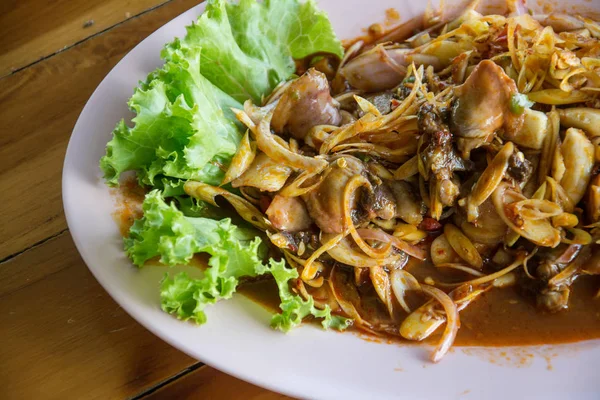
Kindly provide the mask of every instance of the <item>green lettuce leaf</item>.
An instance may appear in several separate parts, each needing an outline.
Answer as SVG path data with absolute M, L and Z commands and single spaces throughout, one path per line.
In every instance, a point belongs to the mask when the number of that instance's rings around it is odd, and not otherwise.
M 149 185 L 156 185 L 155 177 L 162 176 L 185 179 L 194 179 L 213 184 L 219 184 L 224 174 L 218 164 L 227 163 L 235 153 L 241 137 L 240 128 L 233 115 L 230 107 L 241 108 L 240 104 L 216 87 L 200 74 L 200 49 L 171 49 L 171 60 L 166 63 L 163 68 L 152 73 L 141 87 L 137 88 L 128 105 L 137 115 L 133 118 L 134 128 L 129 128 L 122 120 L 113 132 L 113 138 L 107 145 L 106 154 L 101 160 L 100 164 L 108 183 L 116 184 L 121 173 L 130 170 L 137 170 L 140 182 Z
M 206 322 L 205 307 L 222 299 L 230 298 L 235 291 L 240 278 L 271 274 L 278 284 L 282 313 L 274 316 L 272 322 L 274 328 L 286 331 L 300 324 L 304 318 L 310 315 L 323 319 L 322 324 L 324 328 L 345 329 L 351 321 L 338 316 L 332 316 L 329 307 L 324 310 L 317 309 L 312 298 L 305 300 L 290 291 L 289 280 L 298 278 L 298 273 L 295 269 L 287 268 L 284 261 L 269 260 L 268 264 L 263 263 L 267 249 L 261 245 L 261 240 L 253 229 L 244 229 L 233 225 L 229 219 L 217 220 L 200 217 L 188 217 L 176 208 L 174 203 L 167 204 L 158 189 L 147 194 L 143 206 L 144 216 L 135 222 L 130 231 L 129 237 L 125 239 L 125 249 L 136 265 L 141 266 L 148 260 L 159 256 L 161 262 L 166 265 L 187 264 L 195 253 L 206 253 L 210 255 L 207 268 L 202 278 L 198 279 L 191 278 L 185 273 L 179 273 L 172 277 L 167 274 L 161 284 L 161 305 L 164 311 L 175 315 L 182 320 L 192 320 L 200 324 Z
M 289 281 L 298 278 L 298 273 L 296 269 L 287 268 L 284 261 L 277 263 L 271 262 L 269 271 L 273 276 L 277 284 L 281 301 L 280 308 L 282 312 L 273 316 L 271 323 L 272 327 L 286 332 L 300 324 L 304 318 L 311 315 L 317 318 L 323 318 L 321 323 L 324 329 L 329 329 L 344 330 L 352 324 L 352 320 L 331 314 L 331 310 L 328 305 L 322 310 L 316 308 L 312 297 L 305 300 L 298 295 L 292 293 L 289 286 Z
M 307 316 L 321 317 L 325 328 L 345 329 L 350 320 L 331 315 L 330 309 L 318 310 L 311 299 L 305 300 L 290 291 L 288 280 L 298 278 L 297 270 L 285 268 L 285 263 L 271 260 L 265 264 L 266 249 L 255 230 L 237 227 L 228 219 L 219 219 L 219 213 L 204 204 L 195 202 L 182 191 L 184 182 L 191 179 L 217 185 L 223 180 L 223 167 L 228 165 L 240 142 L 242 128 L 230 108 L 242 108 L 242 102 L 250 98 L 257 104 L 281 82 L 292 77 L 295 71 L 295 61 L 311 54 L 324 52 L 342 56 L 343 49 L 325 14 L 316 8 L 314 1 L 286 0 L 241 0 L 237 3 L 220 0 L 209 0 L 204 14 L 187 31 L 186 36 L 167 45 L 161 54 L 165 62 L 164 66 L 148 75 L 135 91 L 128 104 L 136 115 L 130 127 L 122 120 L 116 127 L 100 165 L 108 184 L 116 185 L 122 172 L 133 170 L 137 172 L 139 183 L 157 188 L 147 195 L 143 205 L 144 217 L 135 222 L 125 240 L 125 250 L 136 265 L 141 266 L 150 259 L 157 258 L 165 265 L 187 264 L 196 253 L 210 254 L 209 267 L 200 279 L 191 278 L 185 273 L 165 277 L 161 285 L 162 309 L 183 319 L 191 319 L 202 324 L 206 319 L 204 307 L 234 294 L 240 278 L 272 273 L 278 283 L 282 313 L 273 317 L 272 327 L 286 331 L 297 325 Z M 163 197 L 175 198 L 179 208 L 173 203 L 167 204 Z
M 256 103 L 260 102 L 263 96 L 270 93 L 276 85 L 290 77 L 296 70 L 294 59 L 301 59 L 311 54 L 325 52 L 342 57 L 344 50 L 335 34 L 326 14 L 318 9 L 312 0 L 302 3 L 297 0 L 269 0 L 259 3 L 255 0 L 242 0 L 237 4 L 222 0 L 215 0 L 208 3 L 205 13 L 199 18 L 198 22 L 188 27 L 186 38 L 167 47 L 166 52 L 172 46 L 202 47 L 202 73 L 219 88 L 241 102 L 249 98 Z
M 136 90 L 128 105 L 136 114 L 131 128 L 121 121 L 115 129 L 100 165 L 108 184 L 117 185 L 120 174 L 135 169 L 142 184 L 155 186 L 157 176 L 198 180 L 215 185 L 221 182 L 224 174 L 222 166 L 228 165 L 241 140 L 240 127 L 230 108 L 241 108 L 241 103 L 249 98 L 257 103 L 281 82 L 290 78 L 295 71 L 294 59 L 299 59 L 314 53 L 326 52 L 342 56 L 343 49 L 324 13 L 318 10 L 312 0 L 302 3 L 298 0 L 267 0 L 261 3 L 254 0 L 243 0 L 236 4 L 223 0 L 210 0 L 205 11 L 198 21 L 187 28 L 187 35 L 182 39 L 176 39 L 165 47 L 162 53 L 166 65 L 151 74 Z
M 311 315 L 317 318 L 322 318 L 322 326 L 326 329 L 344 330 L 352 324 L 352 320 L 331 314 L 329 306 L 322 310 L 317 309 L 312 298 L 305 300 L 298 295 L 292 293 L 289 287 L 289 281 L 298 277 L 298 272 L 294 269 L 286 267 L 285 261 L 275 261 L 271 258 L 266 266 L 257 261 L 253 274 L 244 275 L 231 275 L 225 280 L 222 276 L 228 269 L 211 267 L 206 272 L 205 276 L 200 279 L 192 279 L 184 272 L 177 274 L 173 277 L 166 275 L 161 285 L 161 301 L 163 310 L 174 315 L 183 320 L 192 320 L 200 325 L 206 322 L 205 307 L 221 299 L 226 299 L 231 297 L 242 276 L 254 276 L 266 274 L 272 274 L 277 283 L 281 300 L 280 308 L 282 312 L 272 317 L 271 326 L 276 329 L 286 332 L 302 323 L 303 319 Z
M 253 229 L 244 229 L 233 225 L 229 219 L 217 220 L 199 217 L 187 217 L 175 207 L 175 203 L 167 204 L 158 190 L 154 190 L 147 195 L 143 204 L 144 216 L 135 222 L 130 231 L 129 237 L 125 239 L 125 249 L 136 265 L 141 266 L 149 259 L 159 257 L 162 263 L 168 265 L 187 264 L 195 253 L 206 253 L 210 255 L 208 266 L 201 279 L 191 279 L 184 273 L 177 275 L 173 278 L 167 276 L 163 281 L 161 287 L 162 308 L 167 312 L 175 314 L 182 319 L 192 319 L 199 323 L 205 322 L 204 307 L 221 299 L 230 298 L 235 291 L 239 277 L 252 277 L 265 273 L 266 269 L 262 262 L 267 250 L 261 244 L 261 240 Z
M 159 190 L 154 190 L 146 195 L 143 205 L 143 217 L 135 221 L 130 229 L 128 237 L 124 239 L 125 251 L 133 261 L 135 265 L 141 266 L 147 261 L 156 257 L 160 257 L 160 263 L 167 265 L 179 265 L 188 263 L 194 254 L 204 252 L 218 257 L 225 256 L 227 263 L 237 263 L 236 269 L 246 272 L 254 271 L 252 266 L 258 259 L 261 239 L 256 236 L 257 230 L 241 228 L 232 224 L 230 219 L 215 220 L 210 218 L 196 217 L 186 217 L 182 211 L 178 210 L 174 203 L 167 204 Z

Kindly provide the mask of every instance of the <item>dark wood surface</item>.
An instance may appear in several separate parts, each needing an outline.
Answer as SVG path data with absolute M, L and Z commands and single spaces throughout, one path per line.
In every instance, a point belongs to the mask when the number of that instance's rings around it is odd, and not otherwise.
M 125 313 L 107 294 L 91 275 L 76 250 L 67 227 L 62 207 L 61 190 L 62 165 L 67 144 L 75 122 L 91 93 L 116 63 L 139 42 L 168 21 L 197 4 L 198 0 L 5 0 L 0 2 L 0 188 L 0 313 L 3 317 L 0 330 L 0 399 L 108 399 L 135 398 L 278 399 L 282 396 L 244 382 L 206 366 L 175 349 L 150 333 Z

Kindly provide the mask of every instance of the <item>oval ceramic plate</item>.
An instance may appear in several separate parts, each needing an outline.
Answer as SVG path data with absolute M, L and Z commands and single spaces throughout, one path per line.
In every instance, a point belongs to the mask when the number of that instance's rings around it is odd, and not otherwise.
M 114 197 L 103 182 L 98 164 L 117 120 L 131 118 L 126 103 L 138 81 L 161 64 L 159 53 L 164 44 L 185 33 L 184 27 L 199 16 L 205 7 L 201 4 L 176 18 L 152 34 L 127 55 L 107 76 L 88 101 L 74 129 L 65 158 L 63 181 L 64 206 L 70 230 L 79 251 L 92 272 L 114 299 L 134 318 L 161 338 L 190 355 L 229 374 L 272 390 L 303 398 L 473 398 L 540 398 L 549 399 L 571 397 L 597 399 L 600 395 L 600 384 L 595 366 L 600 358 L 600 342 L 591 342 L 549 347 L 489 349 L 477 348 L 456 348 L 438 365 L 428 361 L 429 348 L 368 342 L 351 333 L 326 332 L 313 325 L 303 326 L 285 335 L 269 328 L 270 313 L 240 295 L 207 309 L 208 323 L 203 326 L 182 322 L 162 312 L 159 307 L 158 286 L 165 268 L 134 268 L 124 254 L 119 230 L 112 217 L 115 207 Z M 428 1 L 376 0 L 365 3 L 360 0 L 323 0 L 320 5 L 329 15 L 340 38 L 352 38 L 362 33 L 361 28 L 385 20 L 385 10 L 394 7 L 403 22 L 423 12 Z M 581 0 L 579 6 L 600 8 L 598 3 Z M 571 9 L 577 2 L 568 2 Z

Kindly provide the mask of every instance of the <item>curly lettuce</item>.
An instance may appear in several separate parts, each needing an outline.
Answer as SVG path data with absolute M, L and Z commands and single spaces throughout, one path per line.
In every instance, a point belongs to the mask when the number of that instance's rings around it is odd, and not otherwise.
M 133 170 L 137 172 L 140 182 L 155 187 L 158 177 L 199 180 L 214 185 L 221 183 L 224 174 L 222 166 L 228 164 L 235 153 L 241 139 L 240 126 L 230 108 L 240 108 L 243 101 L 251 99 L 257 104 L 281 82 L 291 77 L 295 71 L 294 59 L 300 59 L 314 53 L 326 52 L 342 56 L 343 49 L 324 13 L 317 9 L 313 1 L 285 0 L 267 0 L 261 3 L 254 0 L 243 0 L 236 4 L 223 0 L 209 0 L 205 11 L 198 21 L 187 28 L 186 36 L 167 45 L 161 53 L 166 65 L 152 73 L 136 90 L 128 105 L 136 114 L 131 128 L 123 120 L 116 126 L 100 165 L 108 184 L 116 185 L 122 172 Z
M 289 286 L 289 281 L 298 278 L 298 273 L 296 269 L 286 268 L 284 260 L 278 263 L 271 263 L 269 272 L 274 278 L 277 284 L 281 303 L 280 305 L 281 313 L 273 316 L 271 322 L 272 327 L 286 332 L 302 323 L 303 319 L 309 316 L 313 316 L 317 318 L 322 318 L 321 325 L 326 329 L 344 330 L 352 324 L 352 320 L 331 314 L 331 308 L 327 305 L 322 310 L 315 307 L 313 298 L 304 299 L 298 295 L 292 293 Z
M 204 204 L 185 195 L 183 186 L 187 180 L 196 180 L 216 186 L 222 182 L 225 167 L 229 164 L 241 141 L 242 126 L 236 119 L 231 108 L 241 108 L 246 99 L 258 103 L 280 83 L 295 74 L 295 60 L 317 53 L 329 53 L 342 57 L 343 49 L 326 15 L 316 8 L 314 1 L 284 0 L 241 0 L 235 3 L 224 0 L 209 0 L 204 14 L 188 28 L 186 36 L 166 45 L 161 54 L 165 64 L 142 81 L 127 104 L 136 114 L 130 127 L 122 120 L 117 124 L 100 165 L 108 185 L 117 185 L 121 174 L 127 171 L 135 171 L 141 184 L 153 187 L 143 203 L 144 216 L 134 223 L 124 243 L 127 255 L 140 267 L 149 260 L 158 258 L 163 265 L 186 265 L 197 252 L 209 254 L 208 266 L 200 280 L 183 273 L 173 275 L 167 274 L 161 284 L 161 303 L 163 310 L 185 320 L 192 320 L 200 324 L 206 322 L 205 307 L 219 300 L 230 298 L 242 278 L 270 274 L 277 282 L 281 299 L 281 313 L 273 317 L 272 326 L 283 331 L 291 329 L 308 316 L 321 317 L 324 328 L 345 329 L 351 321 L 331 314 L 331 309 L 317 310 L 312 298 L 304 299 L 290 291 L 289 281 L 298 278 L 298 271 L 285 266 L 283 261 L 265 260 L 267 250 L 255 230 L 239 227 Z M 167 204 L 165 197 L 176 200 Z
M 197 22 L 188 27 L 186 37 L 167 46 L 163 55 L 168 57 L 169 49 L 188 46 L 202 48 L 202 73 L 214 84 L 240 102 L 250 98 L 256 103 L 260 103 L 263 96 L 270 93 L 276 85 L 290 77 L 297 70 L 293 59 L 301 59 L 311 54 L 322 52 L 330 53 L 342 57 L 343 49 L 335 34 L 326 14 L 318 9 L 313 1 L 301 3 L 297 0 L 267 0 L 261 3 L 254 0 L 242 0 L 236 4 L 225 1 L 210 1 L 205 12 Z
M 206 323 L 206 315 L 204 309 L 222 299 L 228 299 L 233 295 L 241 278 L 271 274 L 277 283 L 281 300 L 281 313 L 274 316 L 272 322 L 274 328 L 286 331 L 300 324 L 304 318 L 311 315 L 318 318 L 323 318 L 322 324 L 324 328 L 344 329 L 351 323 L 347 319 L 332 315 L 329 307 L 323 310 L 316 309 L 312 298 L 305 300 L 290 291 L 289 281 L 298 277 L 298 272 L 294 269 L 286 267 L 285 262 L 270 260 L 264 264 L 266 249 L 253 229 L 245 229 L 233 225 L 229 219 L 217 220 L 206 218 L 185 216 L 173 203 L 167 204 L 158 190 L 154 190 L 147 195 L 143 204 L 144 216 L 131 227 L 129 237 L 125 239 L 125 250 L 137 266 L 142 266 L 147 261 L 158 257 L 162 263 L 167 265 L 188 264 L 195 253 L 206 253 L 210 255 L 207 268 L 200 279 L 192 278 L 184 272 L 171 276 L 167 274 L 161 284 L 161 306 L 163 310 L 174 315 L 183 320 L 192 320 L 199 324 Z

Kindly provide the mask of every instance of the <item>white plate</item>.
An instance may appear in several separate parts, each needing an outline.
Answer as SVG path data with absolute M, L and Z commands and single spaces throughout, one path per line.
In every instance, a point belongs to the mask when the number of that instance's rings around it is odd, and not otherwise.
M 270 314 L 241 295 L 207 309 L 208 323 L 201 327 L 179 321 L 159 310 L 158 286 L 165 269 L 152 268 L 136 269 L 124 255 L 118 229 L 111 216 L 115 208 L 114 199 L 102 179 L 98 164 L 114 126 L 121 117 L 130 118 L 126 103 L 138 81 L 161 64 L 159 53 L 164 44 L 185 33 L 184 26 L 192 22 L 205 7 L 201 4 L 176 18 L 152 34 L 128 54 L 106 77 L 88 101 L 74 129 L 66 155 L 63 177 L 63 198 L 68 224 L 78 250 L 94 275 L 112 297 L 134 318 L 165 341 L 192 356 L 231 375 L 276 391 L 303 398 L 494 398 L 565 398 L 600 398 L 600 382 L 596 368 L 600 359 L 600 346 L 598 341 L 545 348 L 513 349 L 456 349 L 436 366 L 427 361 L 429 350 L 422 347 L 368 342 L 353 334 L 326 332 L 314 326 L 303 326 L 286 335 L 269 328 Z M 424 10 L 428 1 L 390 0 L 370 1 L 367 6 L 362 0 L 326 0 L 319 3 L 327 11 L 339 36 L 347 39 L 361 34 L 361 28 L 383 20 L 386 8 L 395 7 L 404 21 Z M 600 11 L 600 3 L 581 0 L 580 5 Z

